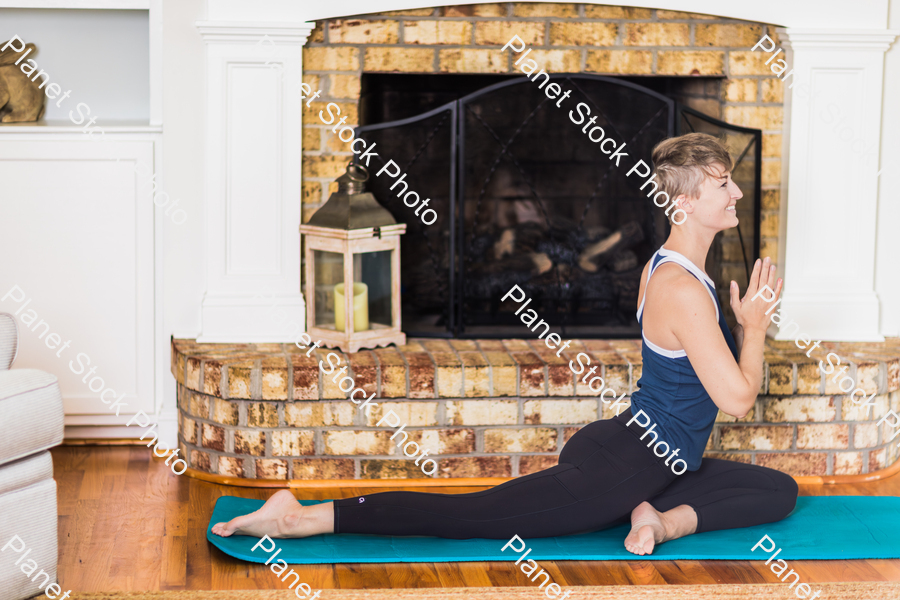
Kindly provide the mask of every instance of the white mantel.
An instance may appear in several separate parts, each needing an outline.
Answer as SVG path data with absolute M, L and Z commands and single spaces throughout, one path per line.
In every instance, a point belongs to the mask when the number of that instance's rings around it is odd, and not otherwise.
M 889 0 L 859 0 L 849 3 L 844 0 L 819 0 L 812 2 L 801 0 L 757 0 L 750 2 L 711 0 L 631 0 L 623 2 L 608 1 L 581 0 L 577 3 L 652 8 L 723 16 L 752 21 L 796 27 L 825 28 L 884 28 L 887 22 Z M 265 6 L 294 7 L 305 20 L 313 20 L 455 4 L 475 4 L 479 2 L 448 2 L 444 4 L 434 0 L 335 0 L 329 3 L 303 2 L 297 3 L 292 0 L 269 0 Z M 228 11 L 241 5 L 242 0 L 217 0 L 220 10 Z M 516 0 L 520 2 L 543 2 L 547 0 Z

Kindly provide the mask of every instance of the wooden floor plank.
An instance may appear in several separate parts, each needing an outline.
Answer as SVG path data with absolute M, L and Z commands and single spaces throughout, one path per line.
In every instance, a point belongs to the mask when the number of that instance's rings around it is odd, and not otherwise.
M 434 565 L 434 563 L 405 563 L 401 564 L 394 564 L 392 568 L 387 571 L 391 582 L 390 588 L 398 588 L 441 587 L 441 583 Z
M 632 585 L 633 579 L 630 575 L 631 568 L 624 562 L 618 561 L 559 561 L 563 573 L 568 584 L 572 586 L 597 585 Z
M 163 544 L 162 569 L 161 579 L 159 590 L 180 590 L 185 589 L 186 581 L 187 548 L 185 536 L 165 535 Z
M 874 559 L 870 559 L 865 562 L 882 576 L 885 581 L 900 581 L 900 561 L 896 560 Z
M 790 569 L 800 573 L 800 582 L 821 581 L 819 582 L 840 582 L 885 581 L 881 573 L 865 560 L 847 561 L 826 561 L 787 561 Z M 782 580 L 787 573 L 782 575 Z M 788 581 L 793 581 L 793 577 Z
M 780 583 L 779 579 L 765 567 L 764 561 L 702 561 L 703 566 L 718 583 L 733 583 L 737 584 L 750 583 Z
M 700 561 L 694 561 L 686 560 L 684 561 L 662 561 L 654 563 L 661 576 L 667 584 L 676 585 L 686 585 L 713 584 L 717 583 L 715 579 L 703 566 Z
M 631 583 L 637 585 L 665 585 L 666 583 L 656 567 L 657 561 L 627 561 L 626 563 L 630 569 L 630 575 Z
M 442 587 L 489 587 L 492 585 L 490 579 L 487 575 L 487 571 L 489 563 L 483 562 L 464 562 L 462 563 L 436 563 L 435 567 Z
M 179 477 L 175 485 L 188 485 L 192 489 L 188 502 L 188 533 L 186 537 L 188 562 L 186 569 L 187 580 L 186 589 L 206 590 L 215 589 L 231 589 L 226 587 L 222 588 L 212 588 L 212 567 L 211 552 L 221 553 L 207 542 L 206 535 L 208 519 L 211 514 L 213 498 L 211 493 L 213 486 L 204 482 L 196 482 L 184 481 L 185 477 Z
M 487 575 L 491 582 L 491 587 L 511 587 L 528 586 L 533 585 L 523 572 L 520 571 L 518 566 L 514 564 L 515 561 L 507 562 L 487 562 L 488 566 Z
M 121 446 L 108 447 L 70 446 L 52 450 L 59 502 L 59 578 L 64 587 L 83 592 L 165 590 L 211 590 L 288 589 L 266 565 L 248 563 L 225 555 L 206 541 L 206 531 L 216 499 L 226 494 L 265 500 L 274 490 L 221 486 L 174 474 L 162 459 L 154 458 L 148 448 Z M 352 588 L 536 586 L 511 560 L 494 562 L 303 565 L 292 567 L 313 589 Z M 541 565 L 562 588 L 589 585 L 654 585 L 776 583 L 781 582 L 763 561 L 547 561 Z M 813 589 L 816 582 L 851 581 L 900 581 L 900 560 L 861 560 L 853 561 L 797 561 L 788 563 Z M 864 484 L 820 486 L 801 485 L 801 495 L 900 495 L 900 475 L 885 480 Z M 320 499 L 357 496 L 386 490 L 368 487 L 362 482 L 353 489 L 294 489 L 297 498 Z M 465 493 L 486 488 L 444 488 L 433 489 L 434 493 Z
M 338 564 L 334 565 L 335 578 L 340 582 L 340 588 L 362 589 L 379 588 L 391 588 L 390 577 L 387 570 L 396 566 L 388 563 L 380 564 Z
M 81 590 L 87 589 L 84 584 L 84 578 L 87 572 L 87 565 L 91 564 L 90 540 L 93 524 L 96 519 L 99 500 L 79 500 L 71 517 L 67 529 L 69 533 L 65 539 L 65 543 L 59 547 L 58 575 L 61 582 L 65 583 L 69 588 Z

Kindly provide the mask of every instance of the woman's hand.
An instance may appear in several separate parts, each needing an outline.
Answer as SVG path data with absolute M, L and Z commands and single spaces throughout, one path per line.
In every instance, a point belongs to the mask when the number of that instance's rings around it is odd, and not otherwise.
M 751 273 L 748 288 L 743 298 L 739 300 L 739 287 L 735 281 L 731 281 L 730 294 L 730 303 L 737 321 L 745 331 L 766 331 L 771 317 L 765 314 L 771 307 L 771 303 L 777 301 L 782 290 L 783 280 L 779 278 L 775 281 L 776 267 L 770 264 L 770 259 L 766 257 L 763 261 L 757 260 Z M 768 294 L 764 293 L 755 300 L 751 299 L 765 286 L 775 291 L 770 303 L 765 300 Z

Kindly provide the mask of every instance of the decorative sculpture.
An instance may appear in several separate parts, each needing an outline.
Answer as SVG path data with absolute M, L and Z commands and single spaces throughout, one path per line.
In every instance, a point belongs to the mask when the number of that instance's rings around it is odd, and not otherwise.
M 7 42 L 1 45 L 8 48 L 0 52 L 0 122 L 4 123 L 37 121 L 43 116 L 45 105 L 44 92 L 39 88 L 39 83 L 31 80 L 15 63 L 23 57 L 23 51 L 28 50 L 26 54 L 36 51 L 36 46 L 32 43 L 27 44 L 23 50 L 15 52 L 13 47 Z

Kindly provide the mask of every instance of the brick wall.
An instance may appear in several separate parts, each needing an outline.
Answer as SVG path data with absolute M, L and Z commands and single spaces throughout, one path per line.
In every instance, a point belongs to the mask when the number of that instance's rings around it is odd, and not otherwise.
M 765 64 L 766 54 L 749 50 L 764 33 L 777 40 L 772 26 L 711 16 L 662 10 L 567 3 L 495 3 L 411 10 L 319 21 L 303 51 L 303 80 L 324 93 L 303 112 L 303 218 L 305 223 L 336 187 L 331 184 L 342 172 L 351 155 L 349 148 L 318 120 L 318 113 L 329 102 L 336 102 L 352 124 L 356 124 L 361 74 L 367 72 L 452 73 L 521 73 L 512 65 L 515 59 L 499 49 L 516 33 L 534 49 L 530 56 L 552 73 L 581 72 L 613 75 L 719 76 L 723 80 L 712 103 L 705 92 L 691 105 L 730 123 L 763 130 L 762 255 L 777 258 L 783 114 L 783 85 Z M 725 280 L 741 279 L 737 273 L 741 250 L 735 230 L 729 230 L 723 241 Z
M 588 354 L 609 386 L 621 393 L 632 393 L 642 372 L 639 340 L 575 340 L 559 359 L 541 342 L 518 340 L 411 340 L 407 345 L 345 355 L 336 351 L 358 386 L 374 394 L 379 406 L 368 417 L 318 368 L 328 351 L 308 357 L 291 344 L 199 344 L 192 340 L 172 341 L 172 371 L 177 380 L 181 453 L 191 468 L 227 476 L 270 479 L 421 478 L 424 473 L 388 439 L 393 429 L 375 425 L 386 408 L 398 415 L 415 441 L 438 457 L 437 477 L 504 477 L 528 474 L 555 464 L 558 452 L 580 426 L 615 414 L 567 366 L 579 351 Z M 898 460 L 897 442 L 887 444 L 893 432 L 887 423 L 876 424 L 889 410 L 900 411 L 900 338 L 880 344 L 822 344 L 822 354 L 832 351 L 856 362 L 847 373 L 868 393 L 876 392 L 876 408 L 868 415 L 818 370 L 816 355 L 809 359 L 791 343 L 769 342 L 766 351 L 766 377 L 754 408 L 740 421 L 720 412 L 705 455 L 769 466 L 795 475 L 858 474 L 882 469 Z

